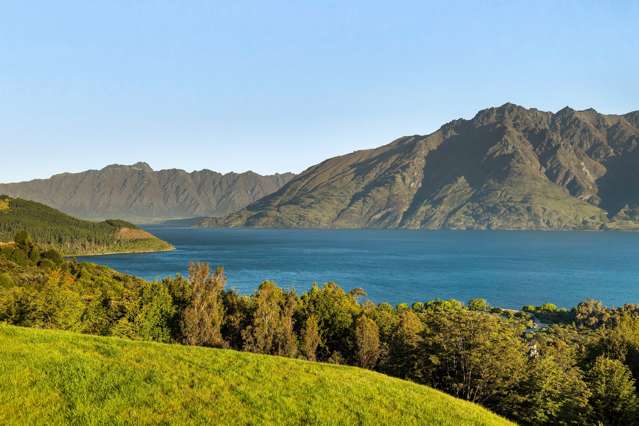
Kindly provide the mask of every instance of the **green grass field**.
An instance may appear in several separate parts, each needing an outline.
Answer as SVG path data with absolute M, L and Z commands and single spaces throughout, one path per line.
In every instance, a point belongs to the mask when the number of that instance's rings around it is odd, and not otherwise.
M 0 325 L 0 424 L 332 424 L 374 424 L 505 425 L 509 422 L 474 404 L 459 400 L 433 389 L 357 368 L 223 350 L 133 341 L 123 339 L 91 336 L 58 331 L 48 331 Z

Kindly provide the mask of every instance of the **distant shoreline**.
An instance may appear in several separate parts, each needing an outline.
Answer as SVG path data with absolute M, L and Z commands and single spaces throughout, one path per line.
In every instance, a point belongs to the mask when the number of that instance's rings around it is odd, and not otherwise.
M 99 253 L 89 254 L 82 254 L 64 255 L 65 258 L 80 257 L 97 257 L 113 255 L 124 254 L 142 254 L 155 253 L 168 252 L 176 250 L 176 247 L 172 246 L 166 249 L 146 250 L 130 250 L 110 252 Z

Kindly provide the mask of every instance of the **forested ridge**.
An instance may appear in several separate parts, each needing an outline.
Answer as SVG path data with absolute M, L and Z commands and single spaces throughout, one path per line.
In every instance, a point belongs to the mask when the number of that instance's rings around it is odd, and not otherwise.
M 170 250 L 171 245 L 157 238 L 133 224 L 119 220 L 109 220 L 101 222 L 93 222 L 77 219 L 40 203 L 0 195 L 0 242 L 11 242 L 15 234 L 21 231 L 28 231 L 32 239 L 40 246 L 46 248 L 54 248 L 66 255 L 79 255 L 100 254 L 112 252 L 128 252 Z
M 394 306 L 367 301 L 363 290 L 346 291 L 334 283 L 315 285 L 302 294 L 280 288 L 274 282 L 264 281 L 252 295 L 242 295 L 225 288 L 226 278 L 222 268 L 211 271 L 206 263 L 191 263 L 188 277 L 177 276 L 156 282 L 144 281 L 101 266 L 62 259 L 54 250 L 41 250 L 23 234 L 13 249 L 2 248 L 0 259 L 0 322 L 30 327 L 60 329 L 90 334 L 222 348 L 333 363 L 354 365 L 424 384 L 484 406 L 522 424 L 593 424 L 620 425 L 637 424 L 638 406 L 636 383 L 639 373 L 639 305 L 608 308 L 595 301 L 586 301 L 569 310 L 549 304 L 515 311 L 492 308 L 484 299 L 474 299 L 465 304 L 454 300 L 434 300 Z

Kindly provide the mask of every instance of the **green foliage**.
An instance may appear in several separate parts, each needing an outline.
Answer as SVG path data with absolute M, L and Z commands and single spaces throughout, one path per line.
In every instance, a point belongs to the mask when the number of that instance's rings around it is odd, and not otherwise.
M 579 325 L 594 328 L 604 325 L 610 319 L 610 314 L 607 308 L 605 308 L 601 302 L 594 300 L 587 300 L 578 304 L 574 311 L 575 322 Z
M 468 309 L 475 311 L 478 311 L 487 312 L 491 310 L 491 306 L 490 305 L 486 300 L 487 299 L 479 298 L 474 298 L 476 299 L 471 299 L 468 303 Z
M 420 350 L 423 338 L 424 325 L 417 313 L 409 310 L 400 313 L 398 322 L 390 338 L 388 346 L 389 353 L 385 358 L 382 369 L 392 375 L 402 378 L 419 377 L 417 369 L 420 363 Z
M 590 411 L 588 400 L 590 393 L 582 372 L 577 363 L 576 355 L 573 349 L 560 338 L 553 334 L 544 338 L 535 340 L 532 344 L 526 366 L 526 373 L 514 391 L 505 396 L 500 408 L 502 412 L 508 412 L 522 424 L 535 425 L 580 425 L 588 423 Z
M 0 289 L 13 287 L 15 284 L 10 274 L 5 272 L 6 273 L 0 273 Z
M 614 424 L 617 418 L 631 425 L 637 408 L 635 381 L 639 372 L 639 305 L 627 305 L 617 309 L 606 308 L 597 302 L 587 301 L 570 311 L 549 304 L 525 309 L 532 315 L 557 319 L 569 314 L 574 321 L 557 320 L 552 326 L 533 327 L 527 313 L 493 308 L 483 299 L 471 300 L 467 306 L 455 300 L 437 300 L 396 307 L 357 300 L 362 291 L 346 292 L 336 284 L 314 285 L 300 296 L 269 281 L 262 283 L 253 295 L 243 295 L 224 289 L 226 280 L 222 267 L 211 273 L 208 264 L 190 264 L 188 279 L 179 275 L 156 282 L 147 282 L 97 265 L 66 260 L 53 250 L 42 250 L 22 234 L 18 244 L 0 249 L 0 322 L 43 329 L 59 329 L 106 336 L 119 336 L 131 339 L 219 347 L 340 364 L 357 365 L 430 386 L 467 400 L 480 403 L 523 424 L 537 425 Z
M 318 359 L 327 360 L 333 355 L 342 357 L 339 354 L 352 353 L 353 343 L 351 337 L 351 328 L 354 321 L 354 317 L 359 311 L 360 307 L 355 299 L 334 283 L 328 283 L 322 287 L 313 285 L 310 291 L 301 297 L 302 313 L 305 318 L 315 314 L 319 325 L 321 339 L 318 351 Z
M 191 299 L 183 314 L 182 323 L 182 332 L 186 343 L 192 345 L 221 347 L 225 346 L 221 331 L 224 313 L 224 308 L 221 295 L 226 281 L 223 268 L 217 268 L 214 274 L 210 274 L 209 265 L 204 263 L 190 263 L 189 268 L 189 278 L 191 290 Z
M 502 396 L 511 392 L 523 375 L 526 358 L 526 347 L 520 337 L 522 331 L 520 327 L 491 314 L 461 309 L 428 311 L 423 317 L 425 328 L 420 348 L 421 355 L 416 371 L 416 380 L 444 390 L 452 394 L 471 401 L 481 402 L 490 406 L 498 406 L 498 402 Z
M 111 334 L 115 336 L 127 337 L 132 339 L 151 340 L 162 342 L 170 342 L 172 338 L 172 330 L 170 324 L 170 320 L 175 313 L 176 309 L 168 289 L 160 283 L 150 282 L 144 282 L 131 291 L 126 293 L 125 297 L 121 302 L 122 315 L 112 327 Z
M 294 293 L 285 293 L 271 281 L 265 281 L 259 287 L 253 298 L 253 308 L 250 315 L 250 325 L 242 332 L 244 344 L 244 350 L 261 353 L 294 357 L 297 353 L 297 340 L 293 330 L 293 317 L 297 303 L 297 299 Z
M 593 412 L 593 421 L 608 425 L 629 425 L 639 423 L 639 403 L 636 393 L 635 382 L 629 369 L 620 361 L 602 357 L 598 357 L 588 374 L 589 385 L 592 392 L 591 401 Z
M 0 196 L 0 201 L 8 202 L 9 208 L 0 212 L 0 241 L 15 241 L 17 249 L 27 252 L 27 258 L 31 247 L 35 243 L 44 248 L 53 248 L 66 255 L 83 255 L 116 252 L 156 251 L 172 249 L 169 244 L 148 234 L 148 238 L 119 238 L 117 232 L 124 228 L 141 231 L 137 226 L 120 220 L 111 220 L 98 223 L 81 220 L 74 218 L 42 204 L 17 198 L 13 199 L 5 196 Z M 23 253 L 15 254 L 17 263 L 24 264 Z M 55 263 L 57 259 L 48 259 Z
M 319 327 L 316 315 L 310 315 L 305 322 L 301 337 L 301 350 L 303 355 L 310 361 L 315 361 L 316 359 L 317 348 L 320 342 Z
M 463 303 L 455 299 L 443 300 L 432 300 L 425 303 L 423 308 L 425 311 L 436 312 L 443 312 L 459 311 L 464 309 Z
M 595 355 L 604 355 L 610 358 L 618 360 L 626 364 L 631 370 L 635 379 L 639 379 L 639 316 L 624 312 L 615 317 L 615 323 L 599 331 L 599 339 L 597 343 L 592 345 L 592 350 Z
M 564 308 L 560 308 L 556 305 L 551 303 L 546 303 L 539 306 L 529 305 L 523 307 L 522 311 L 531 315 L 542 322 L 547 324 L 564 323 L 571 323 L 575 317 L 575 313 L 573 310 L 572 312 Z
M 362 315 L 357 318 L 355 325 L 356 356 L 358 365 L 364 368 L 373 369 L 377 364 L 380 354 L 380 344 L 379 329 L 373 320 L 364 315 Z
M 32 241 L 30 236 L 25 230 L 21 230 L 16 233 L 14 237 L 14 241 L 17 247 L 24 250 L 28 250 L 32 245 Z

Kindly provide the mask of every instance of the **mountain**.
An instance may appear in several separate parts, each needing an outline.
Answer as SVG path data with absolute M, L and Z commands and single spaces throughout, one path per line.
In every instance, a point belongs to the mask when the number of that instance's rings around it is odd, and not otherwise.
M 147 163 L 137 163 L 131 166 L 121 165 L 111 165 L 99 170 L 91 170 L 79 173 L 66 173 L 55 175 L 50 178 L 18 183 L 0 184 L 0 193 L 43 203 L 69 214 L 83 219 L 100 220 L 116 217 L 138 223 L 148 223 L 171 219 L 210 216 L 223 216 L 236 211 L 257 200 L 277 190 L 295 175 L 288 173 L 262 176 L 252 172 L 222 174 L 208 170 L 189 172 L 177 169 L 154 171 Z
M 294 425 L 307 424 L 470 425 L 512 425 L 512 423 L 475 404 L 455 398 L 427 387 L 358 368 L 218 349 L 135 341 L 111 337 L 99 337 L 55 330 L 41 330 L 0 324 L 0 394 L 12 396 L 4 399 L 0 412 L 3 423 L 18 425 L 49 424 L 140 424 Z
M 360 151 L 327 160 L 306 170 L 272 194 L 223 219 L 205 219 L 201 226 L 305 227 L 330 228 L 525 229 L 632 229 L 639 226 L 639 112 L 622 115 L 603 115 L 592 109 L 576 111 L 567 107 L 555 113 L 529 109 L 509 103 L 500 107 L 481 110 L 471 120 L 459 119 L 448 123 L 428 136 L 406 136 L 379 148 Z
M 110 220 L 98 223 L 76 219 L 52 208 L 36 202 L 0 196 L 0 248 L 10 248 L 15 236 L 21 231 L 25 231 L 29 234 L 33 241 L 45 248 L 53 248 L 66 255 L 83 255 L 128 252 L 147 252 L 172 250 L 172 246 L 144 230 L 132 224 L 119 220 Z

